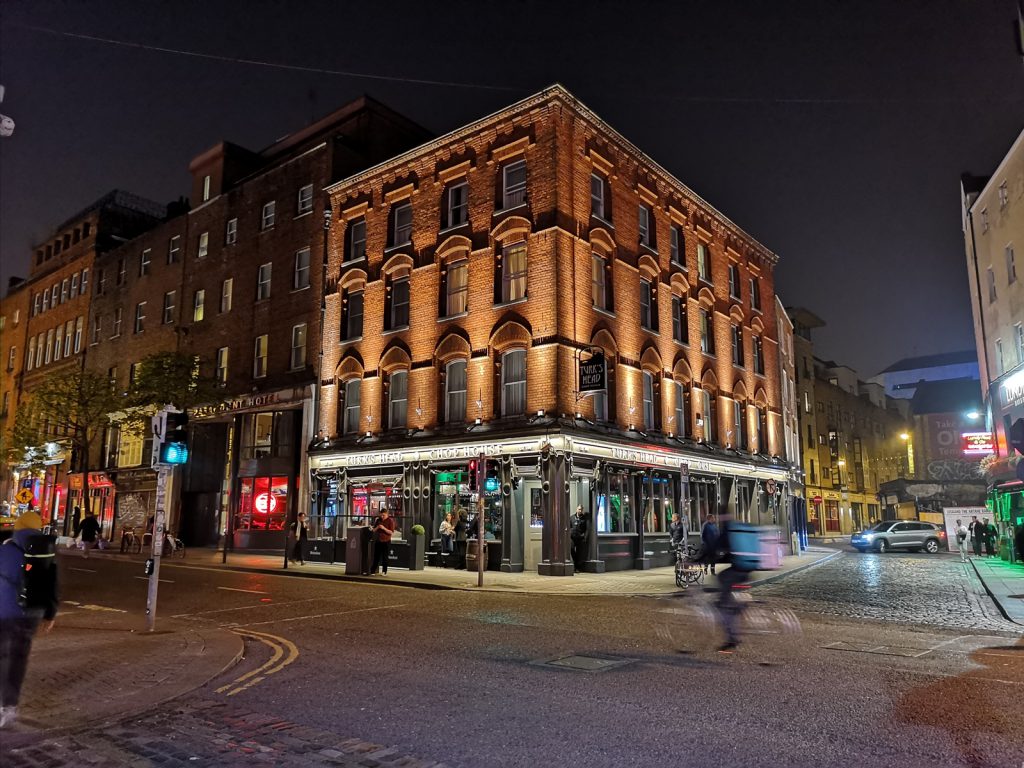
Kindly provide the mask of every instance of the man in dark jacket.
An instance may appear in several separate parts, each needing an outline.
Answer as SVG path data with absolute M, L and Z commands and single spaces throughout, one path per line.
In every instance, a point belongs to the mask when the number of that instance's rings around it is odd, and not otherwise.
M 571 553 L 574 564 L 574 570 L 582 573 L 587 553 L 588 517 L 584 512 L 582 505 L 577 505 L 570 536 L 571 540 Z
M 308 541 L 308 527 L 306 523 L 306 513 L 300 512 L 296 520 L 290 526 L 290 538 L 293 546 L 289 561 L 293 563 L 304 565 L 303 546 L 303 542 Z
M 702 560 L 706 574 L 710 568 L 710 574 L 715 574 L 716 554 L 716 546 L 720 538 L 718 527 L 716 523 L 714 514 L 709 513 L 706 518 L 701 530 L 702 552 Z
M 89 549 L 97 547 L 100 533 L 100 525 L 92 510 L 86 512 L 86 515 L 82 522 L 80 527 L 81 545 L 85 557 L 87 558 Z
M 731 564 L 718 576 L 719 594 L 716 606 L 726 637 L 725 643 L 719 648 L 719 652 L 730 653 L 739 645 L 739 624 L 743 608 L 735 597 L 734 591 L 737 586 L 748 581 L 751 572 L 738 566 L 734 561 L 729 534 L 732 523 L 732 516 L 727 514 L 720 517 L 720 536 L 715 546 L 718 561 Z
M 14 535 L 0 547 L 0 728 L 13 727 L 18 715 L 17 709 L 33 639 L 41 621 L 45 623 L 45 632 L 52 628 L 58 605 L 54 537 L 42 534 L 40 530 L 42 521 L 36 512 L 25 512 L 16 521 Z

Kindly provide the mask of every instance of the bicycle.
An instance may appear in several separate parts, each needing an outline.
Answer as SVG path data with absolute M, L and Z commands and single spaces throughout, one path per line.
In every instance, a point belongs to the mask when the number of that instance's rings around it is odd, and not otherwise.
M 122 535 L 121 539 L 120 552 L 125 553 L 137 554 L 141 553 L 142 545 L 142 538 L 136 533 L 134 528 L 127 528 L 122 530 Z
M 696 546 L 679 544 L 675 548 L 675 582 L 678 587 L 685 589 L 691 584 L 704 584 L 704 572 L 699 560 L 700 551 Z
M 178 538 L 168 533 L 164 537 L 162 557 L 178 557 L 184 559 L 186 551 L 184 543 Z

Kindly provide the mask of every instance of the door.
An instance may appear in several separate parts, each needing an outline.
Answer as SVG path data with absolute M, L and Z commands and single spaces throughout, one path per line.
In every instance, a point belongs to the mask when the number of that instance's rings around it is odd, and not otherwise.
M 895 548 L 905 548 L 913 545 L 916 537 L 916 533 L 913 529 L 913 523 L 897 523 L 891 530 L 891 534 L 889 538 L 890 545 Z
M 523 559 L 525 572 L 536 572 L 538 566 L 542 560 L 542 538 L 544 518 L 544 496 L 541 489 L 539 480 L 524 480 L 522 484 L 524 509 L 523 520 Z

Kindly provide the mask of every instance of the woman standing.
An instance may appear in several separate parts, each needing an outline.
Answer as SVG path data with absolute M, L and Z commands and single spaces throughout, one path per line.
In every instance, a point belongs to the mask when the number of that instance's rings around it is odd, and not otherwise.
M 454 548 L 453 544 L 454 540 L 455 528 L 452 523 L 452 513 L 445 513 L 444 520 L 440 523 L 439 533 L 441 537 L 442 555 L 449 555 L 453 552 Z

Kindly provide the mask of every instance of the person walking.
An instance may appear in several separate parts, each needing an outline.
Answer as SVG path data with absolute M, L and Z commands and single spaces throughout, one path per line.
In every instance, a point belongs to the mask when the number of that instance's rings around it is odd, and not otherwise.
M 442 567 L 446 567 L 446 560 L 454 552 L 454 540 L 455 528 L 452 522 L 452 513 L 448 512 L 441 523 L 439 529 L 441 540 Z
M 388 559 L 392 535 L 396 527 L 396 521 L 391 517 L 388 508 L 382 508 L 379 514 L 374 520 L 371 527 L 371 532 L 374 537 L 374 562 L 370 574 L 376 574 L 379 565 L 382 569 L 382 573 L 386 576 L 388 569 Z
M 587 554 L 587 539 L 589 527 L 589 520 L 583 509 L 582 505 L 577 505 L 570 534 L 571 542 L 571 554 L 575 572 L 583 572 Z
M 88 550 L 98 546 L 98 541 L 100 533 L 100 524 L 93 512 L 89 510 L 82 521 L 80 527 L 81 540 L 80 544 L 84 557 L 88 559 Z
M 710 570 L 711 575 L 716 573 L 716 547 L 720 539 L 719 531 L 714 514 L 709 513 L 706 518 L 701 530 L 702 552 L 701 556 L 705 575 Z
M 972 521 L 969 526 L 969 530 L 971 538 L 973 551 L 975 556 L 980 557 L 984 537 L 980 522 L 976 516 L 972 516 Z
M 991 557 L 995 555 L 995 542 L 997 538 L 998 532 L 994 524 L 990 523 L 987 518 L 983 520 L 983 531 L 985 546 L 985 553 L 987 557 Z
M 300 512 L 295 520 L 290 526 L 290 538 L 293 542 L 292 547 L 292 551 L 289 561 L 297 564 L 304 565 L 303 543 L 308 540 L 308 527 L 306 523 L 306 513 Z
M 467 540 L 467 528 L 466 515 L 464 511 L 460 510 L 456 521 L 454 527 L 455 549 L 456 559 L 455 569 L 466 570 Z
M 962 521 L 958 519 L 955 526 L 955 534 L 959 552 L 962 562 L 967 562 L 967 554 L 966 550 L 967 546 L 967 539 L 969 535 L 969 531 Z
M 13 536 L 0 547 L 0 728 L 11 728 L 17 721 L 19 700 L 34 636 L 42 623 L 45 631 L 52 629 L 58 608 L 57 571 L 55 560 L 55 537 L 41 533 L 42 518 L 35 512 L 25 512 L 15 521 Z
M 716 606 L 723 629 L 726 635 L 725 642 L 718 649 L 720 653 L 732 653 L 740 643 L 739 628 L 743 607 L 736 599 L 734 591 L 738 585 L 746 583 L 749 579 L 751 571 L 741 566 L 740 561 L 734 557 L 730 539 L 730 527 L 733 523 L 731 515 L 725 514 L 720 516 L 720 533 L 712 554 L 712 559 L 722 563 L 730 563 L 728 567 L 718 576 L 719 590 Z

